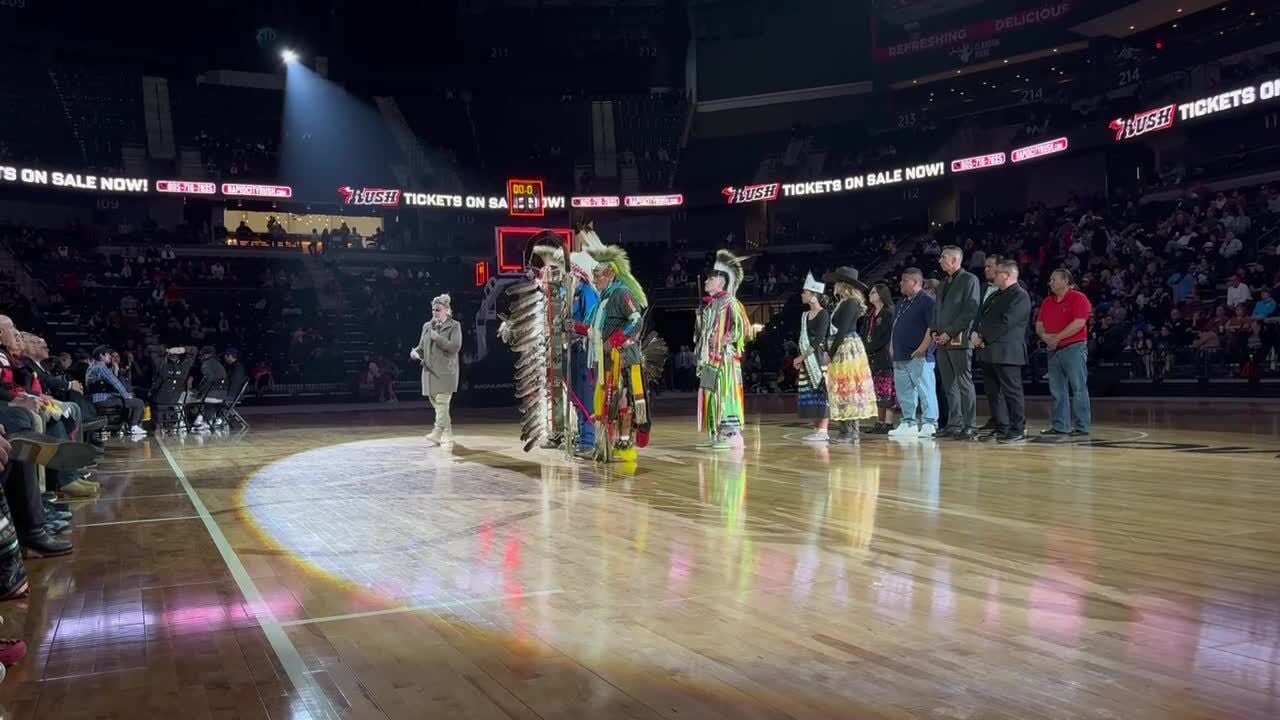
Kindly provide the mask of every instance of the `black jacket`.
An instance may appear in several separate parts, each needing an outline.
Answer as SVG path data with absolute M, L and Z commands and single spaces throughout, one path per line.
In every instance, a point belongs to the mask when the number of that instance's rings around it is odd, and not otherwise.
M 945 333 L 953 339 L 959 338 L 963 346 L 951 345 L 939 346 L 937 350 L 959 350 L 971 347 L 968 335 L 976 318 L 980 303 L 979 282 L 973 274 L 961 269 L 952 276 L 943 279 L 937 290 L 937 298 L 934 308 L 934 318 L 931 328 L 934 332 Z
M 865 334 L 865 347 L 871 372 L 875 374 L 883 374 L 893 371 L 891 348 L 892 332 L 894 317 L 893 311 L 886 307 L 881 311 L 881 315 L 873 320 L 873 311 L 868 313 L 864 319 Z
M 201 376 L 196 395 L 203 398 L 226 399 L 227 391 L 227 374 L 225 369 L 215 356 L 209 356 L 201 359 L 200 372 Z
M 66 401 L 71 400 L 70 393 L 69 380 L 55 375 L 38 363 L 28 358 L 24 360 L 25 366 L 35 378 L 39 380 L 42 390 L 46 394 L 59 400 Z
M 1027 365 L 1027 344 L 1026 335 L 1031 315 L 1031 301 L 1027 291 L 1020 285 L 1016 284 L 1005 290 L 996 292 L 980 309 L 974 330 L 982 339 L 984 346 L 977 351 L 977 359 L 982 362 L 996 364 Z

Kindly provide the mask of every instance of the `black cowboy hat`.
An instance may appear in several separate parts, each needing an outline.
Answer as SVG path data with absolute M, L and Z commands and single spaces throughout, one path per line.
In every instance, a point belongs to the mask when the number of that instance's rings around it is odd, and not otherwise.
M 869 290 L 868 286 L 859 280 L 859 273 L 857 269 L 851 266 L 841 266 L 833 271 L 826 273 L 822 278 L 822 282 L 829 284 L 840 282 L 848 284 L 854 287 L 865 295 Z

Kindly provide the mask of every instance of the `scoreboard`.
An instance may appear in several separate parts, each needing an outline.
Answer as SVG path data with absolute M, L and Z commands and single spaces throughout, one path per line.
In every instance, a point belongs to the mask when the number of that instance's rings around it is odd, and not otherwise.
M 543 180 L 532 180 L 510 179 L 507 184 L 507 203 L 509 210 L 509 215 L 513 217 L 544 217 L 546 213 L 546 200 Z

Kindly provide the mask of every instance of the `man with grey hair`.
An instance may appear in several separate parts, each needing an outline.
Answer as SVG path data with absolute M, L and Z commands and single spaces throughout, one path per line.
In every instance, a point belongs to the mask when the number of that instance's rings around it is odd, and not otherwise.
M 1007 260 L 997 263 L 991 282 L 997 290 L 983 301 L 972 335 L 972 342 L 983 368 L 983 379 L 991 398 L 992 430 L 978 439 L 1003 443 L 1025 441 L 1025 405 L 1022 384 L 1022 368 L 1027 364 L 1027 347 L 1026 336 L 1031 314 L 1031 302 L 1028 292 L 1018 284 L 1019 269 L 1015 261 Z
M 937 361 L 949 408 L 947 427 L 937 433 L 936 437 L 963 440 L 976 440 L 976 400 L 972 374 L 970 333 L 979 308 L 979 284 L 976 277 L 962 268 L 963 252 L 959 247 L 949 245 L 943 248 L 939 260 L 944 276 L 939 283 L 931 333 L 937 348 Z

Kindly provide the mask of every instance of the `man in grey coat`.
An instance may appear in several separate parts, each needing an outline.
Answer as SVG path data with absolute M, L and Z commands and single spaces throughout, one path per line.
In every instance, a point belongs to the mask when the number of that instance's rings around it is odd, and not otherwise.
M 450 407 L 452 396 L 457 391 L 459 372 L 459 355 L 462 343 L 462 331 L 459 323 L 452 318 L 450 296 L 445 294 L 432 299 L 432 319 L 424 324 L 419 345 L 410 351 L 410 357 L 422 363 L 422 394 L 429 399 L 435 411 L 435 424 L 427 440 L 441 445 L 453 441 Z
M 972 440 L 976 438 L 976 403 L 971 364 L 971 330 L 979 309 L 979 283 L 974 275 L 962 269 L 963 253 L 958 246 L 945 246 L 938 259 L 944 275 L 938 287 L 931 330 L 937 349 L 937 363 L 948 404 L 948 424 L 934 437 Z

